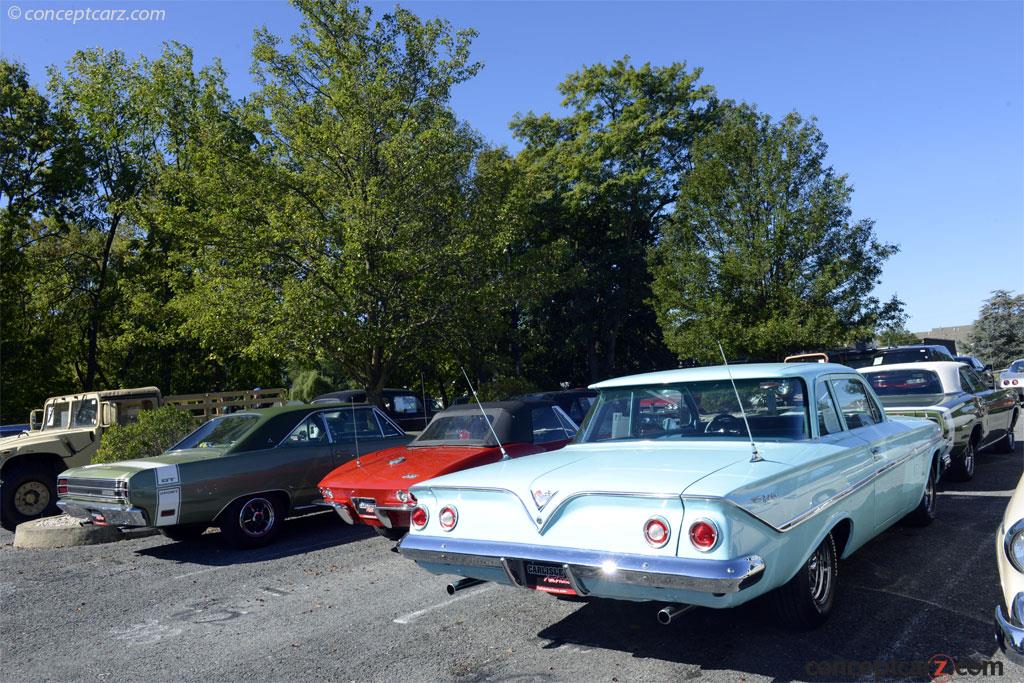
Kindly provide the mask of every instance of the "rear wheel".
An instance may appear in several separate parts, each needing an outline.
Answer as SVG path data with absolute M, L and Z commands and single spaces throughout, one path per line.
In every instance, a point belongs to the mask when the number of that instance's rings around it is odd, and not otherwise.
M 183 525 L 175 525 L 160 528 L 161 534 L 174 541 L 181 542 L 193 540 L 199 538 L 207 529 L 209 525 L 193 524 L 185 524 Z
M 791 580 L 771 593 L 770 597 L 777 616 L 786 625 L 797 630 L 808 630 L 819 627 L 827 618 L 833 606 L 837 580 L 837 553 L 832 535 L 828 534 L 814 551 L 803 566 Z
M 271 495 L 262 494 L 239 499 L 230 505 L 223 514 L 220 525 L 222 533 L 229 542 L 237 547 L 250 548 L 262 546 L 271 542 L 278 535 L 284 516 L 283 506 Z
M 378 527 L 373 527 L 376 533 L 381 536 L 390 540 L 395 541 L 401 540 L 408 531 L 408 528 L 403 527 L 393 528 L 388 528 L 382 526 Z
M 998 443 L 997 452 L 1006 453 L 1012 453 L 1015 449 L 1015 426 L 1017 417 L 1016 412 L 1012 418 L 1006 435 Z
M 14 463 L 5 469 L 0 487 L 0 526 L 11 531 L 15 530 L 16 526 L 23 522 L 58 513 L 55 475 L 53 469 L 44 464 Z
M 928 526 L 935 518 L 935 511 L 937 498 L 936 493 L 935 470 L 934 466 L 930 466 L 929 474 L 923 495 L 918 507 L 905 517 L 905 521 L 910 524 L 916 526 Z
M 974 476 L 976 463 L 976 449 L 974 436 L 972 435 L 959 458 L 954 458 L 950 465 L 948 475 L 951 480 L 959 482 L 966 482 L 971 480 Z

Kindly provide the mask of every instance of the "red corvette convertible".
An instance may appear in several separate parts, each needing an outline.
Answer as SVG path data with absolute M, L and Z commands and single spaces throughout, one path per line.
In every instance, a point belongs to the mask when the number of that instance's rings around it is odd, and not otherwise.
M 407 445 L 383 450 L 345 463 L 326 475 L 319 485 L 324 503 L 334 508 L 346 523 L 371 525 L 380 535 L 397 540 L 409 529 L 411 511 L 416 505 L 415 499 L 406 489 L 411 485 L 441 475 L 499 461 L 502 457 L 501 446 L 511 458 L 559 449 L 569 442 L 579 427 L 554 402 L 543 400 L 516 400 L 482 403 L 490 428 L 476 403 L 453 406 L 435 415 L 423 433 Z

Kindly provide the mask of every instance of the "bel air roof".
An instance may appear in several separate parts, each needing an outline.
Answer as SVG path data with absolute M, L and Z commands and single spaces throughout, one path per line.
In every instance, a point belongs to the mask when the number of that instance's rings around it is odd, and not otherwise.
M 923 370 L 935 372 L 940 379 L 945 394 L 960 392 L 959 368 L 966 367 L 966 363 L 950 361 L 933 361 L 931 362 L 917 362 L 885 365 L 866 367 L 859 370 L 862 374 L 868 375 L 873 373 L 906 370 Z
M 828 363 L 758 363 L 731 365 L 727 367 L 723 365 L 707 367 L 679 369 L 626 376 L 607 380 L 591 385 L 591 389 L 604 389 L 608 388 L 704 381 L 727 380 L 731 371 L 732 378 L 737 380 L 750 379 L 802 377 L 806 380 L 812 380 L 821 374 L 834 373 L 854 373 L 853 369 L 843 365 Z

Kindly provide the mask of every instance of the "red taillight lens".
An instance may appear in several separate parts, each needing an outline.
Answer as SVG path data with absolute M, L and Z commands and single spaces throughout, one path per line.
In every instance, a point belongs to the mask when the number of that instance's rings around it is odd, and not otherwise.
M 427 525 L 428 519 L 428 514 L 425 508 L 417 507 L 411 512 L 411 521 L 414 527 L 418 529 L 422 529 Z
M 668 542 L 671 533 L 669 524 L 664 518 L 658 517 L 653 517 L 644 524 L 644 535 L 647 543 L 654 547 L 663 547 Z
M 692 544 L 699 550 L 703 552 L 709 551 L 715 547 L 718 541 L 719 535 L 718 529 L 712 522 L 701 520 L 696 522 L 690 527 L 689 536 Z
M 1013 378 L 1012 383 L 1014 386 L 1018 385 L 1018 380 Z
M 66 495 L 68 492 L 68 479 L 58 479 L 57 484 L 57 493 L 60 495 Z
M 452 506 L 445 506 L 440 511 L 438 517 L 438 522 L 442 529 L 446 531 L 451 531 L 456 525 L 458 521 L 458 514 L 456 508 Z

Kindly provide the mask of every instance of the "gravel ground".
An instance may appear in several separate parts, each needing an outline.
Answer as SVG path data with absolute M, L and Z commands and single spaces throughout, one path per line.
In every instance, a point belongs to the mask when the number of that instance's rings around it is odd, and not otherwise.
M 0 532 L 0 662 L 4 680 L 267 680 L 408 681 L 508 679 L 525 680 L 839 680 L 818 662 L 850 661 L 923 663 L 939 652 L 964 661 L 1003 660 L 993 641 L 992 610 L 1001 598 L 994 556 L 994 535 L 1011 491 L 1022 473 L 1022 448 L 1013 455 L 982 454 L 973 483 L 940 485 L 938 520 L 926 530 L 897 525 L 841 564 L 836 609 L 826 626 L 814 632 L 794 634 L 776 627 L 769 612 L 757 603 L 731 611 L 695 610 L 665 628 L 655 621 L 658 605 L 608 601 L 568 602 L 542 594 L 485 584 L 447 598 L 444 578 L 426 574 L 390 551 L 393 544 L 363 529 L 347 527 L 331 513 L 290 520 L 279 543 L 250 553 L 223 548 L 215 531 L 188 545 L 156 536 L 106 545 L 54 550 L 13 549 L 11 533 Z M 1024 670 L 1005 662 L 1006 679 L 1024 680 Z

